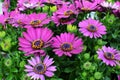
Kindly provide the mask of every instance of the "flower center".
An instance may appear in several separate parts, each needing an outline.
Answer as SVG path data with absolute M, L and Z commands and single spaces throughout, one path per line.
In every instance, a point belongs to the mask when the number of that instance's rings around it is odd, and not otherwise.
M 64 14 L 65 16 L 69 16 L 73 14 L 73 11 L 69 10 L 67 11 L 65 11 Z
M 18 20 L 17 23 L 21 25 L 22 24 L 23 24 L 21 20 Z
M 97 30 L 97 28 L 95 26 L 91 25 L 90 24 L 87 28 L 88 31 L 92 32 L 96 32 Z
M 42 40 L 36 40 L 32 42 L 32 48 L 35 49 L 41 49 L 43 47 L 44 43 Z
M 81 8 L 81 10 L 85 11 L 89 11 L 91 9 L 87 8 L 83 8 L 85 7 Z
M 114 55 L 112 53 L 106 52 L 108 53 L 104 53 L 105 58 L 109 59 L 110 60 L 114 60 Z
M 40 64 L 37 64 L 34 68 L 35 73 L 40 74 L 44 74 L 46 70 L 46 65 L 42 63 L 38 63 Z
M 39 20 L 33 20 L 35 21 L 31 21 L 30 25 L 31 23 L 31 25 L 36 27 L 40 25 L 39 24 L 42 22 Z
M 71 51 L 73 49 L 72 44 L 68 43 L 64 43 L 61 45 L 61 49 L 66 52 Z

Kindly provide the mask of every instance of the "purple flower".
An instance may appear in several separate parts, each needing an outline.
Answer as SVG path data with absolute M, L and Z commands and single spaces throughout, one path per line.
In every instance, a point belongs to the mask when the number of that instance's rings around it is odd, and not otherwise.
M 44 25 L 49 23 L 50 21 L 50 17 L 49 19 L 46 13 L 42 13 L 36 14 L 37 13 L 33 13 L 29 15 L 28 16 L 28 20 L 26 20 L 25 24 L 27 25 L 31 25 L 33 27 L 42 27 Z M 25 26 L 25 28 L 29 28 L 31 26 Z
M 120 80 L 120 75 L 118 75 L 118 80 Z
M 91 0 L 93 1 L 89 0 L 74 0 L 74 2 L 76 6 L 76 8 L 84 11 L 93 10 L 95 10 L 98 6 L 98 4 L 103 0 Z
M 10 17 L 9 19 L 9 13 L 3 13 L 5 14 L 1 14 L 0 17 L 0 24 L 4 25 L 9 22 Z
M 102 22 L 101 24 L 98 20 L 95 20 L 90 18 L 86 20 L 84 20 L 81 22 L 79 22 L 79 27 L 80 27 L 79 31 L 82 33 L 83 33 L 84 36 L 90 36 L 88 37 L 92 38 L 102 37 L 102 35 L 106 34 L 106 28 L 103 24 L 102 26 Z
M 46 28 L 29 28 L 28 30 L 27 28 L 27 32 L 23 32 L 23 36 L 25 37 L 20 37 L 19 40 L 19 46 L 20 46 L 19 50 L 23 51 L 27 54 L 24 55 L 29 56 L 31 54 L 40 53 L 40 55 L 44 56 L 45 55 L 45 51 L 43 49 L 51 45 L 50 42 L 51 44 L 51 40 L 53 33 L 50 29 Z
M 12 18 L 12 21 L 9 22 L 13 25 L 11 26 L 20 27 L 18 26 L 23 27 L 25 24 L 26 20 L 28 20 L 28 18 L 26 14 L 21 14 L 17 9 L 15 10 L 10 12 L 10 18 Z
M 119 60 L 120 62 L 120 53 L 115 49 L 111 47 L 109 47 L 103 46 L 101 50 L 100 48 L 97 52 L 99 60 L 100 59 L 107 65 L 113 66 L 120 65 Z
M 118 1 L 113 4 L 119 7 L 115 8 L 117 9 L 112 10 L 115 15 L 119 17 L 120 17 L 119 13 L 120 15 L 120 2 Z
M 4 0 L 3 5 L 2 3 L 2 8 L 3 12 L 8 12 L 8 8 L 10 7 L 10 0 Z
M 62 56 L 63 54 L 70 57 L 73 55 L 71 54 L 80 54 L 82 51 L 83 47 L 83 43 L 81 38 L 75 37 L 75 35 L 70 33 L 61 33 L 60 36 L 57 36 L 53 38 L 53 42 L 52 45 L 54 49 L 53 50 L 55 53 L 56 54 L 59 56 Z
M 31 9 L 42 6 L 42 0 L 18 0 L 17 8 L 21 11 L 23 11 L 27 9 Z
M 76 9 L 74 5 L 69 5 L 69 6 L 65 4 L 60 8 L 54 13 L 53 12 L 52 20 L 53 20 L 56 25 L 57 23 L 57 26 L 61 24 L 63 25 L 66 24 L 71 24 L 76 21 L 76 14 L 78 14 L 78 11 L 77 13 Z
M 44 75 L 48 77 L 50 77 L 54 76 L 54 73 L 52 73 L 56 71 L 56 66 L 51 65 L 54 63 L 53 58 L 49 58 L 49 56 L 46 56 L 44 60 L 42 62 L 39 56 L 37 56 L 35 57 L 30 60 L 28 60 L 29 65 L 25 65 L 25 69 L 26 67 L 25 71 L 27 72 L 27 76 L 31 77 L 31 79 L 38 80 L 38 79 L 42 80 L 46 80 L 45 79 Z

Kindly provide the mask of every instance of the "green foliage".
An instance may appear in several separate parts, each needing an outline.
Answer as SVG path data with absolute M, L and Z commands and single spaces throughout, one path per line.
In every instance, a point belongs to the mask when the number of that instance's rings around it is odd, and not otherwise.
M 46 78 L 46 80 L 97 80 L 95 79 L 104 80 L 110 80 L 111 76 L 110 74 L 113 73 L 120 74 L 120 66 L 112 67 L 106 65 L 100 60 L 98 58 L 96 51 L 104 45 L 111 46 L 119 50 L 120 50 L 120 19 L 112 14 L 108 12 L 109 13 L 100 12 L 102 13 L 96 12 L 95 12 L 98 19 L 100 19 L 103 24 L 107 27 L 107 34 L 100 39 L 91 39 L 87 37 L 84 37 L 78 30 L 78 22 L 82 21 L 82 20 L 86 19 L 89 12 L 85 12 L 87 13 L 80 13 L 77 18 L 77 21 L 73 24 L 71 24 L 75 26 L 70 26 L 73 28 L 68 28 L 67 25 L 60 26 L 58 27 L 52 22 L 51 22 L 47 25 L 46 26 L 50 28 L 54 33 L 54 35 L 58 35 L 63 32 L 71 32 L 75 33 L 76 36 L 81 37 L 82 37 L 84 44 L 84 48 L 82 53 L 78 55 L 74 55 L 71 57 L 70 58 L 65 56 L 59 57 L 53 53 L 53 52 L 50 47 L 46 50 L 49 55 L 54 58 L 55 62 L 55 64 L 57 67 L 57 71 L 55 72 L 55 76 L 51 78 Z M 3 29 L 1 25 L 0 28 L 0 72 L 0 80 L 30 80 L 30 78 L 26 76 L 26 74 L 24 71 L 24 66 L 27 62 L 28 61 L 26 60 L 31 58 L 29 57 L 24 56 L 24 53 L 18 50 L 18 39 L 21 35 L 22 37 L 22 32 L 26 30 L 21 28 L 16 28 L 10 25 L 6 25 L 6 30 Z M 37 13 L 42 11 L 43 12 L 48 12 L 49 16 L 50 15 L 56 10 L 56 7 L 54 6 L 52 7 L 46 6 L 42 8 L 38 8 L 34 10 L 27 10 L 23 12 L 29 14 L 35 12 Z M 9 0 L 11 1 L 10 4 L 11 4 L 10 11 L 14 9 L 15 9 L 17 0 Z M 112 0 L 108 0 L 110 1 Z

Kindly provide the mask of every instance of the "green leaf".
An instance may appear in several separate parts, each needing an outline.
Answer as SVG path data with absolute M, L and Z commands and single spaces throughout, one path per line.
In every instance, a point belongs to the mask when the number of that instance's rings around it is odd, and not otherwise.
M 18 69 L 14 68 L 10 70 L 12 71 L 10 72 L 18 72 Z
M 5 80 L 13 80 L 13 76 L 14 78 L 13 74 L 9 74 Z

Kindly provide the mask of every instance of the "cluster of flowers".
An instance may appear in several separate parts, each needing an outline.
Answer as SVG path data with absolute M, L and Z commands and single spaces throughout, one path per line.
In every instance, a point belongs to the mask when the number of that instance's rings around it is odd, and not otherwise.
M 71 24 L 75 22 L 79 13 L 81 13 L 85 11 L 93 11 L 97 10 L 100 11 L 104 11 L 107 9 L 111 9 L 114 14 L 116 15 L 120 13 L 120 2 L 117 2 L 113 4 L 107 2 L 103 0 L 90 0 L 92 1 L 84 0 L 73 0 L 72 5 L 70 2 L 66 2 L 59 0 L 18 0 L 17 8 L 13 11 L 9 12 L 7 12 L 7 10 L 9 6 L 9 1 L 5 0 L 3 7 L 4 11 L 4 15 L 0 15 L 0 22 L 4 27 L 4 29 L 7 23 L 11 24 L 12 26 L 25 28 L 28 30 L 22 33 L 23 37 L 18 38 L 19 42 L 19 50 L 25 52 L 25 56 L 29 56 L 33 53 L 35 57 L 28 61 L 30 65 L 25 65 L 25 71 L 29 73 L 27 75 L 34 79 L 38 79 L 45 80 L 44 75 L 42 74 L 44 74 L 49 77 L 51 77 L 55 74 L 52 72 L 56 71 L 56 66 L 52 66 L 53 62 L 54 64 L 53 58 L 49 58 L 44 49 L 48 47 L 49 47 L 53 48 L 53 52 L 60 57 L 61 56 L 65 55 L 70 57 L 74 54 L 79 54 L 82 52 L 83 48 L 83 43 L 82 39 L 74 35 L 76 34 L 66 32 L 62 33 L 59 35 L 53 36 L 54 32 L 48 28 L 43 26 L 50 23 L 48 22 L 53 21 L 56 25 L 56 26 L 68 24 Z M 79 25 L 79 32 L 80 32 L 85 36 L 92 38 L 97 38 L 101 37 L 106 34 L 107 29 L 106 28 L 100 21 L 92 19 L 93 18 L 89 18 L 87 19 L 79 22 L 78 27 Z M 120 62 L 120 51 L 117 50 L 111 47 L 109 47 L 103 46 L 102 49 L 97 50 L 98 58 L 101 59 L 105 63 L 108 65 L 113 66 L 120 65 L 119 60 Z M 33 9 L 38 7 L 42 7 L 49 4 L 57 7 L 57 9 L 53 14 L 51 17 L 47 15 L 47 13 L 38 13 L 26 14 L 20 12 L 23 11 L 27 9 Z M 41 56 L 45 56 L 46 55 L 45 59 L 41 62 Z

